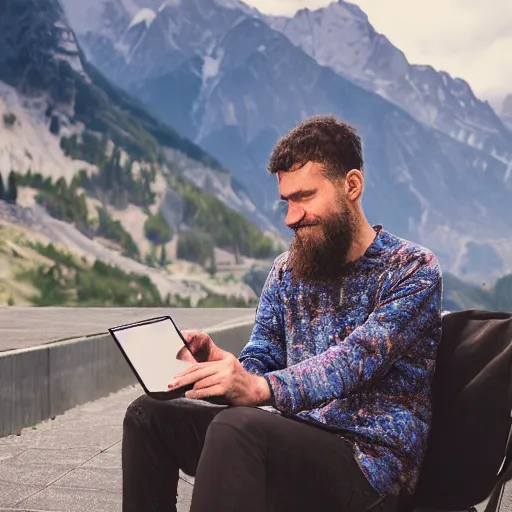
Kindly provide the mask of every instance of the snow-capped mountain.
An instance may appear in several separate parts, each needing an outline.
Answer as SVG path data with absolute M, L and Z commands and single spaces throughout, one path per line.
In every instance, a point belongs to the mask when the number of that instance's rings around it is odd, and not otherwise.
M 365 208 L 371 222 L 382 222 L 387 229 L 431 247 L 439 256 L 445 269 L 473 278 L 495 276 L 511 270 L 512 252 L 512 200 L 512 165 L 506 130 L 502 123 L 495 126 L 490 122 L 498 117 L 490 109 L 474 120 L 485 128 L 472 137 L 460 133 L 474 121 L 456 118 L 457 133 L 418 118 L 386 95 L 323 61 L 315 54 L 293 42 L 281 20 L 271 20 L 239 4 L 222 0 L 194 0 L 166 2 L 150 13 L 148 4 L 140 0 L 143 10 L 130 17 L 125 26 L 117 26 L 116 35 L 105 36 L 101 27 L 78 34 L 79 41 L 92 62 L 115 83 L 127 89 L 156 114 L 207 150 L 227 166 L 245 187 L 262 210 L 269 212 L 277 198 L 276 181 L 265 172 L 268 156 L 277 139 L 300 121 L 313 114 L 332 113 L 354 125 L 363 137 L 367 178 Z M 440 92 L 434 85 L 445 80 L 446 109 L 432 118 L 449 120 L 462 109 L 461 101 L 472 102 L 467 85 L 437 74 L 431 69 L 414 68 L 417 77 L 408 81 L 423 91 Z M 376 74 L 381 61 L 381 83 L 392 89 L 393 77 L 408 63 L 396 53 L 390 61 L 386 55 L 390 50 L 384 37 L 363 53 L 345 57 L 345 66 L 371 61 Z M 357 34 L 348 31 L 347 41 L 340 39 L 341 48 L 356 46 Z M 365 19 L 356 9 L 340 3 L 352 18 Z M 69 12 L 77 0 L 63 0 Z M 105 13 L 114 0 L 103 0 Z M 113 25 L 104 13 L 102 25 Z
M 502 121 L 487 102 L 478 100 L 466 81 L 451 76 L 444 71 L 438 72 L 431 66 L 411 65 L 402 51 L 397 48 L 383 35 L 375 31 L 366 14 L 357 6 L 343 0 L 339 0 L 324 8 L 314 10 L 302 9 L 292 17 L 267 17 L 269 24 L 286 35 L 290 40 L 314 58 L 319 64 L 328 66 L 341 75 L 389 100 L 406 111 L 419 121 L 434 128 L 463 143 L 487 153 L 507 165 L 512 161 L 512 135 L 503 125 Z

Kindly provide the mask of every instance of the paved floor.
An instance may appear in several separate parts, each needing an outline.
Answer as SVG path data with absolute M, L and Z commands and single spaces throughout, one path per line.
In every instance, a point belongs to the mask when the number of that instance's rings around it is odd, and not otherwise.
M 59 308 L 8 307 L 0 309 L 0 324 L 1 328 L 0 345 L 0 352 L 8 350 L 23 348 L 49 343 L 65 339 L 80 338 L 92 335 L 107 333 L 107 329 L 114 326 L 164 315 L 171 315 L 180 329 L 189 329 L 193 328 L 202 329 L 245 320 L 254 321 L 254 310 L 243 308 L 213 308 L 199 309 L 177 308 Z
M 23 511 L 112 512 L 121 512 L 121 424 L 127 405 L 142 393 L 138 387 L 131 387 L 111 396 L 72 410 L 52 421 L 45 422 L 32 429 L 25 429 L 20 436 L 13 436 L 0 439 L 0 511 Z M 179 512 L 186 512 L 189 508 L 193 480 L 183 475 L 189 482 L 180 479 L 179 494 Z
M 121 429 L 124 413 L 129 403 L 142 393 L 140 388 L 135 385 L 110 396 L 74 409 L 51 421 L 45 422 L 31 429 L 25 429 L 20 436 L 13 436 L 0 439 L 0 512 L 55 512 L 59 511 L 74 512 L 121 512 Z M 193 479 L 183 474 L 179 487 L 179 512 L 188 512 L 190 503 Z M 512 485 L 508 485 L 500 512 L 512 512 Z M 479 512 L 483 512 L 483 504 L 478 507 Z

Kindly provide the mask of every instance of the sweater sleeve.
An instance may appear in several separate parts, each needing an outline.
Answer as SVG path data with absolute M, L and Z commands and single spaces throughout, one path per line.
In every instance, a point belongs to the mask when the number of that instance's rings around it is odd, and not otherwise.
M 259 375 L 284 368 L 286 364 L 285 340 L 280 301 L 278 295 L 278 276 L 280 269 L 282 256 L 275 260 L 261 293 L 256 313 L 255 324 L 249 342 L 240 353 L 239 360 L 244 368 L 249 372 Z
M 315 408 L 336 399 L 343 398 L 356 389 L 385 374 L 395 362 L 417 344 L 428 343 L 438 343 L 440 338 L 442 301 L 442 276 L 437 260 L 433 254 L 429 254 L 414 261 L 392 277 L 394 284 L 381 294 L 377 305 L 366 321 L 338 343 L 320 354 L 287 368 L 267 373 L 265 377 L 271 389 L 272 405 L 281 412 L 294 413 Z

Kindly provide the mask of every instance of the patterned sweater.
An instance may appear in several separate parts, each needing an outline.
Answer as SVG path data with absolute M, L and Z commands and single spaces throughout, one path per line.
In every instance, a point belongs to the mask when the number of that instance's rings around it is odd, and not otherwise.
M 286 252 L 275 260 L 262 292 L 251 337 L 238 358 L 246 370 L 265 377 L 271 389 L 271 405 L 279 412 L 333 427 L 353 448 L 356 460 L 369 481 L 379 494 L 398 494 L 403 487 L 412 493 L 417 483 L 431 421 L 431 383 L 441 331 L 442 295 L 442 275 L 436 256 L 425 248 L 395 236 L 375 225 L 376 237 L 362 257 L 350 264 L 349 272 L 336 284 L 296 284 L 291 282 Z

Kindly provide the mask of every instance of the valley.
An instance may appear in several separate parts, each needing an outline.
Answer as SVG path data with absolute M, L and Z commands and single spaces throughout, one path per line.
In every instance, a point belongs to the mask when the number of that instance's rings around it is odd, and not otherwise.
M 428 66 L 416 66 L 382 34 L 377 32 L 364 12 L 354 4 L 341 0 L 319 9 L 301 9 L 292 17 L 265 16 L 240 1 L 194 0 L 179 3 L 142 0 L 128 4 L 117 0 L 94 0 L 86 10 L 74 0 L 63 0 L 63 6 L 86 56 L 103 74 L 145 105 L 148 110 L 205 149 L 233 173 L 234 178 L 248 191 L 250 199 L 284 237 L 288 236 L 276 207 L 275 183 L 264 171 L 273 145 L 289 129 L 312 114 L 333 113 L 356 127 L 364 140 L 366 184 L 365 210 L 371 222 L 380 224 L 397 235 L 430 247 L 438 254 L 444 269 L 474 283 L 512 272 L 512 229 L 507 219 L 512 218 L 512 134 L 503 118 L 486 102 L 476 97 L 468 83 Z
M 369 221 L 434 250 L 448 278 L 445 296 L 450 307 L 507 305 L 508 275 L 512 274 L 512 173 L 512 133 L 507 129 L 508 103 L 501 118 L 475 96 L 468 85 L 445 74 L 414 66 L 383 35 L 376 33 L 362 11 L 342 0 L 315 11 L 302 10 L 291 18 L 265 16 L 240 1 L 191 0 L 185 4 L 145 0 L 95 0 L 83 5 L 73 0 L 21 0 L 0 4 L 0 56 L 0 186 L 1 305 L 50 303 L 68 300 L 73 304 L 151 304 L 221 306 L 254 305 L 274 257 L 286 249 L 291 235 L 277 206 L 277 182 L 264 170 L 270 151 L 280 136 L 307 116 L 329 111 L 356 126 L 364 140 L 366 187 L 364 205 Z M 112 273 L 111 278 L 132 283 L 133 291 L 120 298 L 101 291 L 84 299 L 77 285 L 85 274 L 94 282 L 102 272 Z M 328 28 L 344 50 L 337 54 L 319 34 Z M 358 38 L 363 42 L 358 55 L 351 53 Z M 52 277 L 37 278 L 40 267 Z M 52 272 L 68 276 L 59 281 Z

